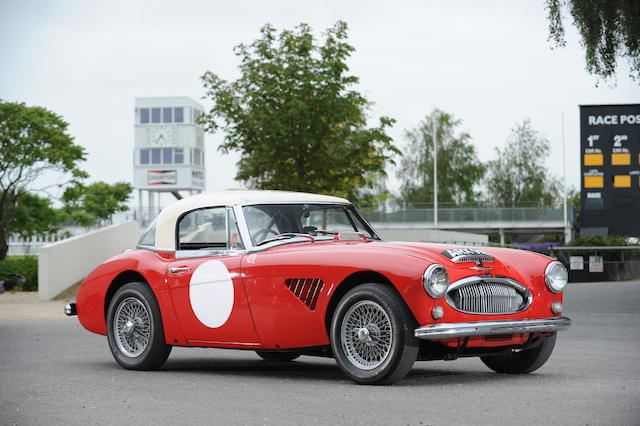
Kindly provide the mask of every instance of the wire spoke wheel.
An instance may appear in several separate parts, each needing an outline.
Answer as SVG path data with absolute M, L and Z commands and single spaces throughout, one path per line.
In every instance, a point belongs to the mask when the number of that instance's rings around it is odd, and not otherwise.
M 353 365 L 363 370 L 372 370 L 383 364 L 389 355 L 393 342 L 392 323 L 384 309 L 376 302 L 369 300 L 363 300 L 350 307 L 343 319 L 340 331 L 340 336 L 343 349 L 346 356 Z
M 130 358 L 134 358 L 140 355 L 148 346 L 151 334 L 151 325 L 149 312 L 143 303 L 138 299 L 134 297 L 128 297 L 121 301 L 116 310 L 113 323 L 113 329 L 116 342 L 118 347 L 123 354 Z

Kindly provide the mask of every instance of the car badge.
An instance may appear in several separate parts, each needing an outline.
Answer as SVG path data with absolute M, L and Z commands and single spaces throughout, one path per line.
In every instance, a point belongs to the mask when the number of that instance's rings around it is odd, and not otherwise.
M 442 256 L 443 255 L 455 263 L 473 262 L 482 267 L 484 263 L 490 263 L 494 261 L 493 256 L 481 250 L 469 248 L 458 248 L 454 249 L 448 249 L 441 252 Z

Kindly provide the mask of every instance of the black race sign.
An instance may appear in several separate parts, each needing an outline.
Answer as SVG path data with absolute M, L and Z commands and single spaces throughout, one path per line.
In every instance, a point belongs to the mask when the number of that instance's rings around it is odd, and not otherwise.
M 580 107 L 581 127 L 581 217 L 581 236 L 615 234 L 617 235 L 640 236 L 640 104 L 632 105 L 589 105 Z

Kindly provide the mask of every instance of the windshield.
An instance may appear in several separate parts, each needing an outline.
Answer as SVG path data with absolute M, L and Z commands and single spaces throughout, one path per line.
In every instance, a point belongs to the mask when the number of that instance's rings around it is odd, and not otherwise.
M 331 238 L 336 234 L 342 232 L 354 232 L 362 234 L 367 238 L 378 239 L 375 233 L 352 206 L 347 205 L 317 204 L 267 204 L 242 207 L 252 241 L 254 246 L 280 235 L 292 233 Z

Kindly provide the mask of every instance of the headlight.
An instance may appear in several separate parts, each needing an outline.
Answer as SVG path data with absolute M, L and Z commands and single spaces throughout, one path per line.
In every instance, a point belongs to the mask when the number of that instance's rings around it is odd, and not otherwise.
M 426 292 L 433 297 L 436 298 L 442 297 L 445 293 L 449 284 L 449 279 L 447 271 L 442 265 L 434 264 L 427 268 L 423 276 L 423 286 Z
M 559 293 L 563 290 L 566 285 L 568 281 L 568 273 L 566 269 L 562 263 L 558 261 L 550 262 L 545 271 L 545 282 L 550 291 L 554 293 Z

